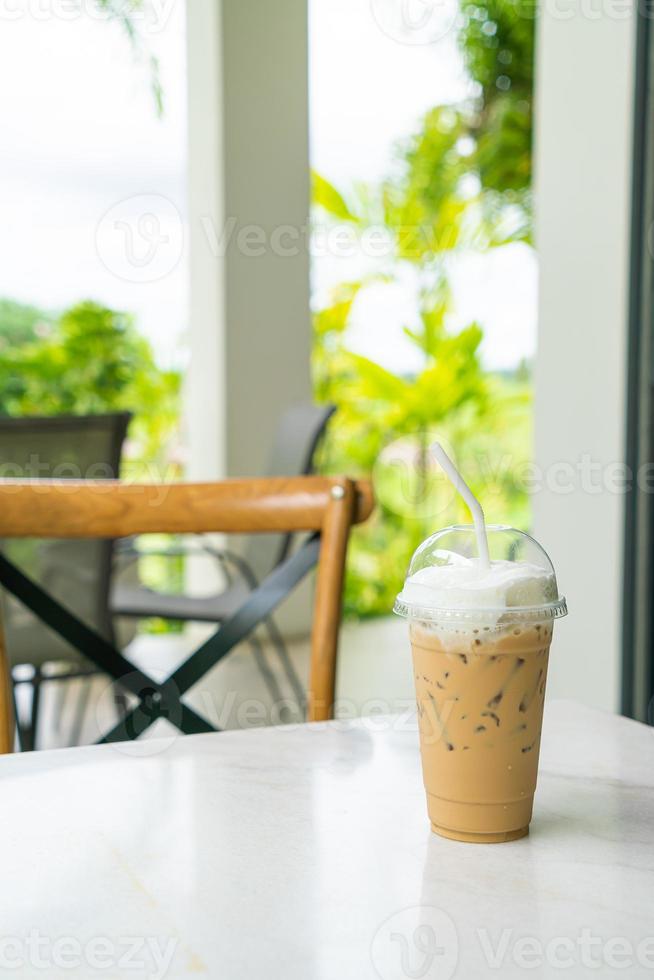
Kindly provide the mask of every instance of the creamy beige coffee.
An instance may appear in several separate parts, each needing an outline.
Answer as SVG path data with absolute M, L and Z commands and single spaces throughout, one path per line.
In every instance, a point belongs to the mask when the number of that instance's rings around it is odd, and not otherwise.
M 565 599 L 559 595 L 553 566 L 543 549 L 527 534 L 504 526 L 488 526 L 489 560 L 476 558 L 474 529 L 460 526 L 439 531 L 415 552 L 404 587 L 396 601 L 395 611 L 409 620 L 418 712 L 423 775 L 432 830 L 445 837 L 482 843 L 514 840 L 528 833 L 536 784 L 548 660 L 554 620 L 567 612 Z
M 476 628 L 466 631 L 436 629 L 413 622 L 410 628 L 419 723 L 423 772 L 430 821 L 435 832 L 445 836 L 481 842 L 494 842 L 515 839 L 526 834 L 530 823 L 537 774 L 543 707 L 552 624 L 546 623 L 507 628 Z

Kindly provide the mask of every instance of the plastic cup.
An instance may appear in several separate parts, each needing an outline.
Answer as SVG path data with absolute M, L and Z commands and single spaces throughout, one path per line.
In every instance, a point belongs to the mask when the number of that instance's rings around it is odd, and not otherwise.
M 566 600 L 559 595 L 554 569 L 546 553 L 533 538 L 513 528 L 489 525 L 487 529 L 491 568 L 478 570 L 478 578 L 513 571 L 506 563 L 526 562 L 534 574 L 510 588 L 484 589 L 469 581 L 470 565 L 476 563 L 477 540 L 473 526 L 456 526 L 439 531 L 424 542 L 413 556 L 405 587 L 396 600 L 394 612 L 409 619 L 418 712 L 422 764 L 429 816 L 434 833 L 460 841 L 491 843 L 514 840 L 528 834 L 536 785 L 547 668 L 554 620 L 567 614 Z M 416 589 L 416 574 L 432 566 L 466 565 L 462 579 L 436 591 L 424 584 Z

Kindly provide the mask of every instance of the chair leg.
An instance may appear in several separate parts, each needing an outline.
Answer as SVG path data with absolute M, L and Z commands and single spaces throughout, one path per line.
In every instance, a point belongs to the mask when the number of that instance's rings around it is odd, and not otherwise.
M 37 747 L 38 725 L 40 715 L 41 695 L 41 691 L 43 676 L 40 668 L 35 668 L 34 674 L 31 680 L 32 694 L 30 710 L 29 735 L 30 746 L 28 751 L 35 751 Z
M 16 726 L 15 697 L 11 665 L 8 657 L 3 634 L 1 616 L 0 617 L 0 753 L 12 753 L 16 746 Z
M 30 680 L 22 680 L 12 685 L 14 706 L 20 751 L 25 752 L 34 751 L 36 747 L 37 728 L 39 719 L 42 676 L 40 668 L 34 668 L 34 672 Z M 27 722 L 21 722 L 16 697 L 16 688 L 20 684 L 27 684 L 31 689 L 31 693 L 28 718 Z
M 82 686 L 76 702 L 74 719 L 71 726 L 69 742 L 71 746 L 78 746 L 80 743 L 81 734 L 88 707 L 91 691 L 93 681 L 92 677 L 82 677 L 77 679 Z
M 20 752 L 26 751 L 25 744 L 25 739 L 24 728 L 21 722 L 16 696 L 16 690 L 17 684 L 12 681 L 12 696 L 14 715 L 16 733 L 18 744 L 18 748 Z
M 287 649 L 280 631 L 274 619 L 271 617 L 265 620 L 265 626 L 288 681 L 298 702 L 300 708 L 303 712 L 306 707 L 306 697 L 305 692 L 295 669 L 292 663 Z
M 259 641 L 252 635 L 249 640 L 257 667 L 264 681 L 275 704 L 279 704 L 282 700 L 282 694 L 276 679 L 272 671 L 265 658 L 263 649 Z
M 69 686 L 68 681 L 64 680 L 57 680 L 51 685 L 52 691 L 50 696 L 52 701 L 52 709 L 53 725 L 58 735 L 61 731 L 61 723 L 65 713 L 67 697 Z

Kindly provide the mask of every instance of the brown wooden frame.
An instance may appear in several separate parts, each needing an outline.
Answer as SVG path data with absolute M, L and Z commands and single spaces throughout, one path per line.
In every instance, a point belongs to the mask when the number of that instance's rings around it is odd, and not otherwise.
M 129 484 L 116 481 L 92 481 L 0 480 L 0 538 L 117 538 L 150 533 L 240 533 L 319 532 L 321 536 L 313 621 L 307 715 L 309 721 L 325 720 L 332 716 L 345 558 L 351 526 L 366 521 L 374 506 L 371 484 L 343 477 L 306 477 L 223 481 L 218 483 L 182 484 Z M 0 621 L 0 752 L 11 752 L 13 745 L 13 718 L 9 670 Z

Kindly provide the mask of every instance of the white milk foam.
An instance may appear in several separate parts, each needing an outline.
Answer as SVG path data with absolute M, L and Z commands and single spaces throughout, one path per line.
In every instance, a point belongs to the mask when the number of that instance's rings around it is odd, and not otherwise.
M 484 568 L 477 559 L 469 559 L 454 553 L 440 551 L 437 556 L 449 563 L 424 568 L 414 574 L 406 581 L 399 598 L 411 606 L 437 610 L 495 610 L 500 617 L 503 611 L 518 607 L 532 607 L 555 602 L 558 597 L 555 576 L 542 568 L 529 562 L 500 560 L 492 561 L 489 569 Z

